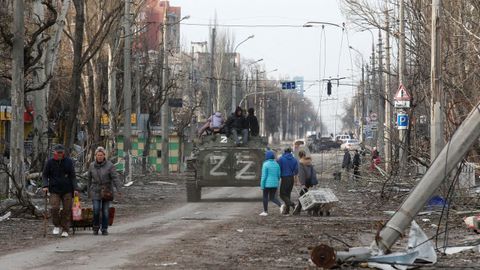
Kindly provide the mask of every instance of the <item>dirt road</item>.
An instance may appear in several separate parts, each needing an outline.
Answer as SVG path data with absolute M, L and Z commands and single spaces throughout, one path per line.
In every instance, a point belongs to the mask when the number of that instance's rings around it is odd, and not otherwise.
M 154 213 L 144 216 L 138 217 L 136 221 L 125 222 L 110 228 L 110 235 L 106 237 L 102 236 L 93 236 L 90 231 L 78 231 L 75 236 L 65 239 L 59 239 L 53 243 L 0 257 L 0 264 L 2 269 L 111 269 L 117 269 L 124 264 L 135 262 L 135 258 L 148 251 L 160 248 L 168 247 L 171 242 L 188 233 L 194 233 L 199 234 L 217 223 L 225 222 L 233 218 L 237 218 L 249 212 L 248 210 L 259 205 L 258 201 L 260 193 L 257 188 L 220 188 L 205 194 L 205 201 L 197 204 L 189 203 L 165 213 Z M 233 199 L 238 202 L 225 202 Z

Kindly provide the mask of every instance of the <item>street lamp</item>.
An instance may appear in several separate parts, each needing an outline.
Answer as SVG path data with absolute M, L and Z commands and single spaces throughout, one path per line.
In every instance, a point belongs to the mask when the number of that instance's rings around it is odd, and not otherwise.
M 254 38 L 254 35 L 251 35 L 249 36 L 234 47 L 233 54 L 233 81 L 232 90 L 231 109 L 233 113 L 236 109 L 237 103 L 236 82 L 236 74 L 235 70 L 236 64 L 236 51 L 239 46 L 244 43 L 250 39 Z
M 318 21 L 309 21 L 304 24 L 303 27 L 314 27 L 314 25 L 322 25 L 322 28 L 325 25 L 335 26 L 341 28 L 345 27 L 344 26 L 344 22 L 341 27 L 340 25 L 334 23 Z

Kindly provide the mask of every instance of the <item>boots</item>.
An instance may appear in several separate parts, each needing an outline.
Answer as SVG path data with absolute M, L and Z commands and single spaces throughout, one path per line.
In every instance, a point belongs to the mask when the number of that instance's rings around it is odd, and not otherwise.
M 99 227 L 93 227 L 93 233 L 94 235 L 98 235 L 99 231 Z
M 292 215 L 300 215 L 302 206 L 301 205 L 299 202 L 295 207 L 292 213 Z

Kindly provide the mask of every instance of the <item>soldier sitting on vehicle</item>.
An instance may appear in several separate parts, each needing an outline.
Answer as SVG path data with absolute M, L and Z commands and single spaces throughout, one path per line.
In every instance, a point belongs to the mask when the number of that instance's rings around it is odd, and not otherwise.
M 198 136 L 201 136 L 204 132 L 211 133 L 221 133 L 224 125 L 224 121 L 223 117 L 221 113 L 217 111 L 213 115 L 208 118 L 206 123 L 202 126 L 198 132 Z
M 250 135 L 253 136 L 258 136 L 259 134 L 259 125 L 257 117 L 254 114 L 254 108 L 249 108 L 248 111 L 248 115 L 246 119 L 247 119 L 248 124 L 250 131 Z
M 239 140 L 238 133 L 242 133 L 242 142 L 245 146 L 248 140 L 248 124 L 247 120 L 244 116 L 241 107 L 237 107 L 234 113 L 227 119 L 226 124 L 228 131 L 232 133 L 235 141 L 235 145 L 239 146 L 241 145 Z

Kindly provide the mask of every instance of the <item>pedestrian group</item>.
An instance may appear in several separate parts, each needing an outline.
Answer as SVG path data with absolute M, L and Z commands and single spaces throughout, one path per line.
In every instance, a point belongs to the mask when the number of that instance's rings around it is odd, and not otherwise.
M 59 144 L 53 147 L 53 157 L 47 161 L 43 171 L 43 189 L 45 196 L 49 196 L 50 206 L 50 211 L 54 228 L 52 234 L 68 238 L 72 224 L 72 202 L 74 196 L 78 196 L 80 189 L 77 183 L 73 160 L 66 156 L 64 146 Z M 93 210 L 93 218 L 92 222 L 93 234 L 98 235 L 100 230 L 103 236 L 108 235 L 109 216 L 110 204 L 114 197 L 115 191 L 121 196 L 121 187 L 117 173 L 114 166 L 110 161 L 106 159 L 106 150 L 102 147 L 98 147 L 95 152 L 95 160 L 89 165 L 87 186 L 88 194 L 88 198 L 92 200 Z

